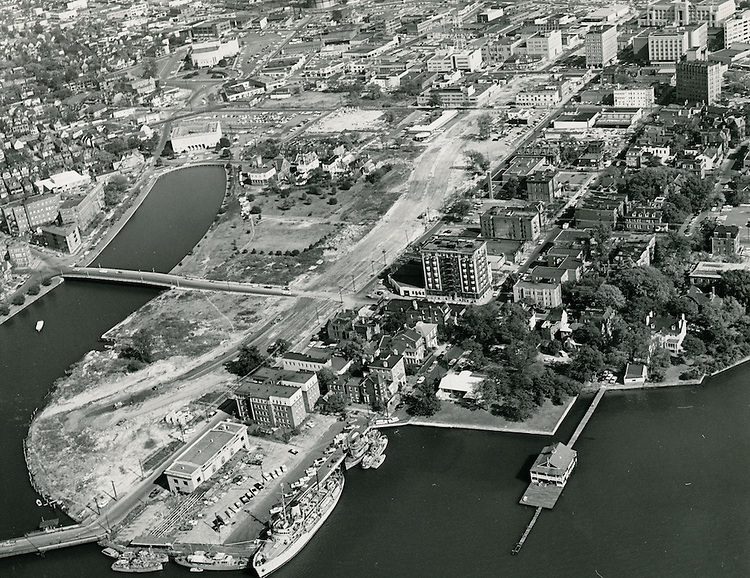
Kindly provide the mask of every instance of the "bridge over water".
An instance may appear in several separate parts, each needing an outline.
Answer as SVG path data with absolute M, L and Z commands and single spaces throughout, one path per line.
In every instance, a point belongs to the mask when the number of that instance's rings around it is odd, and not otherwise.
M 122 269 L 83 267 L 68 267 L 60 270 L 57 276 L 61 276 L 66 279 L 86 279 L 99 281 L 150 286 L 166 288 L 176 288 L 217 291 L 268 296 L 279 296 L 296 297 L 301 295 L 293 293 L 288 287 L 275 285 L 248 283 L 214 280 L 149 271 L 138 271 Z

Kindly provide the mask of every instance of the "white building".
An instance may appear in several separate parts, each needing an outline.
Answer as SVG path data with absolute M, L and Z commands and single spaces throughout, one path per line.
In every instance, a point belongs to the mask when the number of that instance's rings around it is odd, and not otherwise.
M 172 147 L 175 153 L 179 154 L 186 151 L 213 148 L 218 144 L 222 136 L 221 126 L 219 121 L 206 121 L 198 122 L 182 123 L 172 129 L 171 136 Z
M 662 0 L 649 5 L 645 15 L 638 21 L 641 26 L 655 27 L 668 26 L 683 26 L 696 23 L 704 23 L 713 28 L 721 27 L 722 23 L 736 12 L 735 0 L 702 0 L 694 3 L 687 0 Z
M 750 43 L 750 10 L 745 10 L 737 14 L 732 18 L 724 22 L 724 44 L 725 48 L 730 48 L 735 44 L 739 43 L 746 44 Z
M 191 59 L 194 66 L 200 68 L 216 66 L 221 59 L 233 57 L 239 53 L 239 44 L 236 38 L 226 42 L 222 42 L 218 40 L 199 43 L 194 43 L 192 46 Z
M 545 59 L 552 60 L 562 53 L 562 38 L 560 29 L 546 32 L 541 32 L 533 35 L 526 40 L 526 54 L 530 56 L 539 56 Z
M 68 192 L 80 189 L 87 186 L 91 180 L 90 175 L 83 175 L 73 170 L 61 172 L 51 176 L 47 179 L 40 180 L 35 183 L 37 190 L 41 193 L 46 193 L 50 192 L 59 193 Z
M 617 57 L 617 29 L 616 25 L 593 26 L 585 36 L 585 55 L 587 67 L 602 67 L 614 61 Z
M 242 449 L 250 450 L 246 425 L 226 421 L 222 421 L 189 445 L 165 471 L 170 491 L 177 493 L 192 493 L 206 480 L 219 470 L 229 459 Z
M 614 89 L 614 106 L 618 108 L 631 108 L 635 109 L 642 108 L 649 108 L 653 106 L 654 102 L 654 90 L 653 87 L 630 89 Z
M 515 104 L 525 107 L 551 107 L 555 106 L 561 102 L 561 93 L 559 87 L 553 86 L 548 86 L 519 92 L 516 96 Z

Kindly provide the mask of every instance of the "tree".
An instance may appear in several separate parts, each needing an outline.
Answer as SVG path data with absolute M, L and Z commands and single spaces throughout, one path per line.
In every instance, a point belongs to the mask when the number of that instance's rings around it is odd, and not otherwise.
M 432 416 L 441 408 L 441 402 L 437 397 L 433 384 L 426 381 L 417 385 L 411 393 L 404 395 L 404 401 L 407 407 L 407 414 L 417 416 Z
M 451 205 L 448 211 L 454 220 L 458 222 L 460 221 L 468 215 L 471 209 L 471 203 L 466 199 L 459 199 Z
M 19 293 L 14 296 L 11 300 L 11 304 L 14 305 L 18 306 L 23 305 L 25 301 L 25 297 L 24 295 Z
M 334 373 L 328 368 L 324 367 L 317 372 L 317 376 L 320 390 L 321 394 L 325 395 L 329 391 L 331 386 L 336 382 L 336 377 Z
M 9 314 L 10 313 L 10 309 L 7 304 L 3 303 L 0 303 L 0 315 L 5 316 Z
M 604 357 L 602 353 L 587 345 L 583 345 L 577 353 L 568 368 L 568 373 L 570 377 L 582 383 L 588 381 L 593 377 L 604 369 Z
M 343 394 L 339 393 L 332 393 L 326 397 L 326 410 L 330 413 L 341 413 L 345 411 L 347 404 L 347 399 Z
M 129 186 L 127 178 L 122 175 L 115 175 L 103 186 L 105 205 L 110 208 L 118 204 L 122 198 L 122 197 L 127 191 Z
M 262 365 L 265 360 L 264 356 L 260 353 L 256 346 L 249 346 L 245 345 L 240 348 L 238 358 L 234 360 L 229 361 L 224 364 L 225 369 L 230 373 L 237 375 L 241 377 L 247 375 Z
M 596 291 L 594 295 L 595 302 L 597 306 L 602 308 L 611 307 L 616 310 L 622 309 L 626 303 L 625 298 L 621 291 L 616 286 L 605 283 L 602 283 Z
M 664 379 L 666 372 L 671 365 L 671 358 L 668 351 L 658 346 L 652 353 L 649 361 L 648 372 L 650 381 L 660 381 Z
M 119 355 L 121 358 L 133 360 L 145 364 L 150 364 L 153 360 L 153 351 L 154 347 L 152 335 L 144 330 L 139 330 L 133 334 L 122 348 Z
M 746 307 L 750 306 L 750 271 L 739 269 L 726 271 L 722 273 L 719 288 L 722 295 L 734 297 L 740 304 Z
M 32 284 L 27 290 L 27 294 L 32 296 L 37 295 L 40 293 L 40 286 L 37 284 Z
M 157 68 L 155 60 L 151 58 L 143 60 L 143 71 L 142 78 L 146 79 L 151 78 L 155 78 L 157 75 Z
M 471 173 L 482 174 L 487 172 L 490 166 L 489 160 L 481 152 L 474 150 L 469 150 L 464 153 L 467 165 L 467 168 Z
M 479 138 L 482 140 L 487 140 L 491 134 L 492 126 L 492 115 L 489 113 L 484 113 L 477 118 L 477 125 L 479 132 Z

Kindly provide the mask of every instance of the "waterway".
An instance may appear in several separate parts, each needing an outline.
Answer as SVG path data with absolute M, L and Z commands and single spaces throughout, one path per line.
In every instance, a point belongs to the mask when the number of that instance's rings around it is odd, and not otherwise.
M 750 500 L 746 499 L 750 469 L 750 365 L 745 364 L 707 381 L 705 385 L 644 391 L 608 392 L 578 441 L 579 464 L 554 511 L 544 511 L 519 556 L 509 555 L 534 511 L 517 503 L 527 484 L 527 469 L 549 437 L 408 427 L 389 430 L 388 458 L 380 470 L 350 470 L 342 499 L 324 527 L 296 559 L 277 573 L 280 578 L 289 577 L 520 577 L 745 577 L 750 576 Z M 22 459 L 21 445 L 32 409 L 38 405 L 54 379 L 96 343 L 97 336 L 156 293 L 148 290 L 68 283 L 0 329 L 0 385 L 4 418 L 0 425 L 3 491 L 0 495 L 0 539 L 35 527 L 44 508 L 36 508 Z M 110 562 L 92 545 L 47 554 L 0 561 L 0 577 L 79 576 L 87 578 L 109 575 Z M 590 397 L 578 401 L 554 439 L 567 440 L 590 403 Z M 185 569 L 170 564 L 160 576 L 187 576 Z M 33 322 L 40 317 L 51 321 L 40 335 L 33 331 Z M 157 217 L 148 235 L 164 228 Z M 102 266 L 121 266 L 103 258 Z M 159 269 L 169 268 L 167 262 L 153 265 Z

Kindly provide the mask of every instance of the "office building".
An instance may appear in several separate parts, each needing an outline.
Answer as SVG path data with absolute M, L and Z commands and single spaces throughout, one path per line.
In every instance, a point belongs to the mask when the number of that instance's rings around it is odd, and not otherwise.
M 651 86 L 646 88 L 628 89 L 614 89 L 614 106 L 618 108 L 630 108 L 634 109 L 643 108 L 651 108 L 654 104 L 654 88 Z
M 677 87 L 677 100 L 681 102 L 713 104 L 717 101 L 721 93 L 723 74 L 724 69 L 723 65 L 717 62 L 705 61 L 679 62 L 676 69 Z
M 735 14 L 733 18 L 726 20 L 723 25 L 724 29 L 724 44 L 725 48 L 730 48 L 735 44 L 750 44 L 750 10 L 743 10 L 742 12 Z
M 481 235 L 486 239 L 502 239 L 522 241 L 532 241 L 537 239 L 541 233 L 542 219 L 539 207 L 533 205 L 526 208 L 514 208 L 492 207 L 481 215 L 480 220 Z
M 585 54 L 587 67 L 604 67 L 617 59 L 617 29 L 616 25 L 600 25 L 591 28 L 585 37 Z
M 221 126 L 219 121 L 206 121 L 202 122 L 188 122 L 182 123 L 172 129 L 171 136 L 171 140 L 173 151 L 177 154 L 188 151 L 212 148 L 218 144 L 222 136 Z
M 300 388 L 270 383 L 255 383 L 250 380 L 243 380 L 242 384 L 235 390 L 234 397 L 241 420 L 252 420 L 259 424 L 274 428 L 281 427 L 288 429 L 293 429 L 300 426 L 306 415 L 303 393 Z

